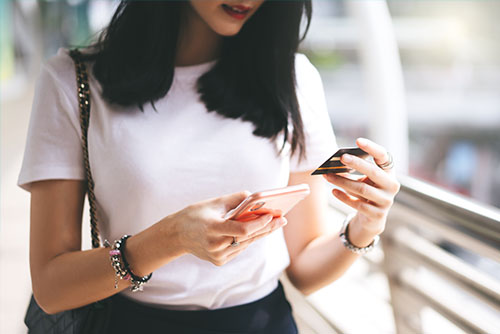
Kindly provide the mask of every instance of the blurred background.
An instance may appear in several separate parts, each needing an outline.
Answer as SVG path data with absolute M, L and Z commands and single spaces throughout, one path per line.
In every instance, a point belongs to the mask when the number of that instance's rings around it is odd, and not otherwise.
M 497 234 L 500 203 L 500 43 L 500 1 L 369 1 L 313 0 L 313 23 L 301 48 L 321 73 L 332 123 L 340 146 L 352 146 L 358 136 L 373 137 L 373 121 L 381 115 L 375 112 L 373 95 L 378 82 L 400 74 L 401 80 L 394 91 L 386 89 L 385 94 L 399 101 L 400 113 L 383 116 L 404 123 L 404 131 L 386 126 L 375 129 L 381 138 L 392 138 L 387 146 L 406 153 L 398 155 L 404 168 L 400 173 L 432 187 L 431 197 L 458 193 L 455 202 L 465 201 L 463 207 L 474 205 L 470 211 L 477 214 L 481 212 L 494 222 L 493 232 Z M 0 0 L 0 161 L 1 165 L 0 278 L 0 333 L 25 333 L 22 321 L 30 292 L 28 264 L 29 195 L 16 187 L 26 137 L 34 85 L 41 63 L 63 46 L 84 46 L 91 42 L 109 20 L 118 1 L 108 0 Z M 368 331 L 380 333 L 404 332 L 398 324 L 398 314 L 391 309 L 394 305 L 394 293 L 382 249 L 373 258 L 373 263 L 358 264 L 334 287 L 315 294 L 297 305 L 303 324 L 303 332 L 340 332 L 359 333 Z M 489 243 L 489 256 L 475 254 L 465 245 L 459 247 L 449 240 L 436 240 L 430 237 L 436 245 L 486 275 L 489 289 L 497 289 L 500 275 L 497 238 Z M 468 332 L 467 327 L 458 325 L 439 312 L 430 312 L 421 307 L 421 324 L 407 331 L 433 333 Z M 372 35 L 362 19 L 373 15 L 373 28 L 397 48 L 387 50 L 390 72 L 370 58 L 369 40 Z M 365 321 L 357 322 L 353 314 L 359 310 L 343 308 L 342 293 L 358 294 L 368 289 L 373 296 L 365 308 Z M 489 321 L 493 327 L 477 328 L 484 330 L 499 329 L 498 289 L 484 306 L 474 306 L 481 321 Z M 400 137 L 390 136 L 396 131 Z
M 500 11 L 500 1 L 389 1 L 388 5 L 392 19 L 403 70 L 409 131 L 409 174 L 500 208 L 500 96 L 498 92 L 500 85 L 500 23 L 497 18 Z M 321 71 L 326 92 L 332 120 L 338 137 L 348 141 L 357 136 L 367 135 L 370 119 L 370 106 L 364 96 L 364 87 L 361 63 L 357 50 L 360 36 L 354 20 L 348 16 L 345 1 L 317 1 L 313 28 L 304 46 L 304 51 Z

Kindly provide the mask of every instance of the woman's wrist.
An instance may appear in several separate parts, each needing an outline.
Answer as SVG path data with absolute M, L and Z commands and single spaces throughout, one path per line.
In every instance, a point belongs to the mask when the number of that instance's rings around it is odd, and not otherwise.
M 125 255 L 133 272 L 140 276 L 147 275 L 163 265 L 186 253 L 180 244 L 175 222 L 166 217 L 161 221 L 153 225 L 147 229 L 129 238 L 127 242 L 127 246 L 125 250 Z
M 382 232 L 381 229 L 375 228 L 368 228 L 364 226 L 360 220 L 361 219 L 357 213 L 352 219 L 348 227 L 348 238 L 351 244 L 359 248 L 363 248 L 368 246 L 374 241 L 375 237 L 379 235 Z

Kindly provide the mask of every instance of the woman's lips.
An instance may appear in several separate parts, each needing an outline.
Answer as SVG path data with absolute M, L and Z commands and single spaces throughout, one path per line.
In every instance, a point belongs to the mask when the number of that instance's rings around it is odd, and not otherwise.
M 232 17 L 240 20 L 245 18 L 249 12 L 251 8 L 243 5 L 237 5 L 231 6 L 224 4 L 223 3 L 222 7 L 226 13 Z

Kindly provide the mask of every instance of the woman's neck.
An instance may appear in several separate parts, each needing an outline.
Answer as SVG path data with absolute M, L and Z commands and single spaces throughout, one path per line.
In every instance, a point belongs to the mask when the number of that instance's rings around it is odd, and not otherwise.
M 177 51 L 175 66 L 186 66 L 195 65 L 211 61 L 217 59 L 219 55 L 220 46 L 222 42 L 222 37 L 212 30 L 199 16 L 191 7 L 189 4 L 185 4 L 183 12 L 184 18 L 181 28 L 179 41 Z

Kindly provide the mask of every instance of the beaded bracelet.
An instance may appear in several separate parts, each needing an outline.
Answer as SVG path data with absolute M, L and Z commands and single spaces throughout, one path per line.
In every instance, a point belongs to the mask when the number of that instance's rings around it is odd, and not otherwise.
M 125 257 L 124 252 L 126 241 L 131 235 L 124 235 L 121 239 L 115 240 L 109 252 L 111 264 L 115 271 L 115 289 L 119 288 L 118 287 L 118 279 L 130 280 L 131 284 L 131 292 L 143 291 L 143 286 L 152 276 L 152 272 L 148 275 L 141 277 L 136 275 L 132 272 L 128 263 Z M 110 246 L 108 241 L 106 241 L 107 246 Z
M 125 269 L 130 276 L 132 278 L 130 278 L 132 285 L 133 286 L 132 291 L 142 291 L 143 289 L 143 284 L 147 283 L 150 279 L 152 277 L 152 273 L 149 274 L 145 276 L 138 276 L 133 273 L 127 261 L 125 255 L 125 251 L 121 252 L 121 256 Z M 130 236 L 131 235 L 126 235 L 122 237 L 121 242 L 121 246 L 124 250 L 125 249 L 126 241 Z
M 354 218 L 355 214 L 349 214 L 345 219 L 343 225 L 342 230 L 341 228 L 340 238 L 343 244 L 347 249 L 356 254 L 361 255 L 365 254 L 373 250 L 378 243 L 380 238 L 377 234 L 371 244 L 365 247 L 358 247 L 352 244 L 349 239 L 348 234 L 348 229 L 350 221 Z

